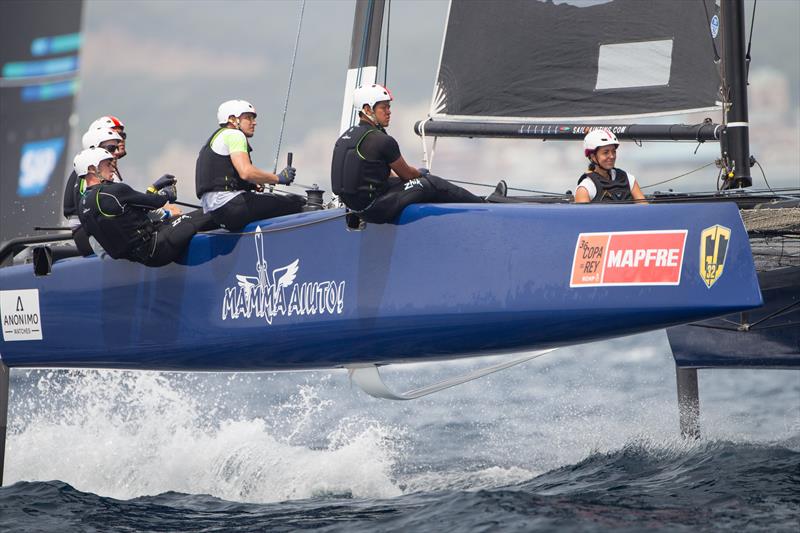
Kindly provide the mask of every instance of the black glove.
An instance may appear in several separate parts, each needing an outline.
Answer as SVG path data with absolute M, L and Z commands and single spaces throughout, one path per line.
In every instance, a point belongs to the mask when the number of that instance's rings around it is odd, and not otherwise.
M 177 187 L 173 184 L 165 186 L 156 192 L 158 195 L 165 196 L 168 200 L 168 202 L 175 202 L 177 199 Z
M 294 181 L 296 173 L 296 168 L 288 166 L 282 170 L 278 175 L 279 180 L 278 183 L 280 184 L 289 185 Z
M 159 191 L 166 187 L 171 186 L 176 184 L 177 180 L 174 175 L 168 174 L 164 174 L 154 182 L 147 190 Z
M 430 173 L 429 169 L 422 167 L 417 169 L 420 174 L 420 177 L 424 177 L 430 174 Z

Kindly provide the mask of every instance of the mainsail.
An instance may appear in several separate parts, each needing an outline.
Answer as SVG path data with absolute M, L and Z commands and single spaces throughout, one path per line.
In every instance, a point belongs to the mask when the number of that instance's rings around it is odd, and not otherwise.
M 452 0 L 430 114 L 433 119 L 491 122 L 532 122 L 576 120 L 611 120 L 619 118 L 717 109 L 720 98 L 720 76 L 717 64 L 721 38 L 718 8 L 713 0 L 681 1 L 645 0 L 507 0 L 503 2 L 474 2 Z

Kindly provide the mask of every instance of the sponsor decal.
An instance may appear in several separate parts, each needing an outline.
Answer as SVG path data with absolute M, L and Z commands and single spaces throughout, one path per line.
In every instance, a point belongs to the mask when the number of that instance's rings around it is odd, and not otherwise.
M 406 191 L 410 190 L 415 187 L 423 188 L 423 184 L 421 183 L 420 179 L 411 179 L 413 180 L 409 180 L 404 183 L 404 191 Z
M 613 232 L 599 233 L 581 233 L 577 239 L 571 274 L 570 287 L 657 285 L 678 285 L 680 281 L 687 230 L 659 230 L 653 231 Z
M 0 290 L 0 317 L 2 324 L 3 340 L 7 342 L 14 341 L 42 340 L 42 331 L 38 289 L 25 289 L 21 290 Z
M 601 130 L 608 131 L 617 135 L 624 134 L 627 130 L 628 126 L 612 125 L 605 126 L 591 125 L 592 126 L 587 125 L 585 126 L 573 126 L 573 133 L 576 134 L 585 135 L 592 131 L 597 130 Z
M 18 196 L 23 197 L 35 196 L 44 192 L 49 182 L 59 160 L 65 144 L 64 137 L 30 142 L 22 145 L 19 169 L 19 178 L 17 192 Z
M 221 312 L 222 320 L 259 318 L 271 325 L 275 317 L 342 314 L 344 307 L 345 281 L 320 281 L 296 282 L 300 268 L 300 259 L 295 259 L 292 263 L 274 269 L 270 272 L 264 253 L 261 228 L 257 227 L 254 239 L 256 252 L 256 276 L 236 274 L 237 284 L 225 289 Z
M 710 24 L 710 29 L 712 37 L 712 38 L 716 38 L 717 37 L 720 25 L 720 21 L 718 16 L 714 15 L 711 19 Z
M 705 284 L 709 288 L 721 277 L 723 272 L 731 235 L 730 229 L 720 225 L 716 225 L 702 230 L 700 241 L 700 274 Z

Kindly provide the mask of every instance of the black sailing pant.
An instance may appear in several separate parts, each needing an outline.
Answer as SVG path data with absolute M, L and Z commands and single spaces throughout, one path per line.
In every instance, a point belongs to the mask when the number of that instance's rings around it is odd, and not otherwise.
M 385 223 L 393 221 L 407 206 L 416 203 L 484 203 L 483 199 L 462 188 L 455 185 L 444 179 L 434 175 L 430 174 L 423 177 L 405 181 L 395 177 L 389 179 L 387 189 L 358 215 L 366 221 L 373 223 Z
M 249 223 L 258 220 L 276 217 L 300 212 L 305 204 L 305 198 L 295 194 L 282 195 L 267 193 L 261 193 L 243 192 L 219 208 L 209 213 L 216 224 L 231 231 L 239 231 Z
M 94 254 L 94 250 L 92 248 L 89 240 L 89 236 L 83 226 L 77 226 L 72 232 L 73 239 L 76 245 L 78 253 L 82 256 L 88 256 Z
M 166 265 L 182 257 L 192 238 L 198 231 L 207 231 L 218 227 L 209 214 L 203 214 L 201 210 L 196 210 L 170 220 L 165 221 L 160 224 L 150 238 L 141 246 L 134 250 L 128 258 L 133 261 L 140 262 L 148 266 L 156 267 Z

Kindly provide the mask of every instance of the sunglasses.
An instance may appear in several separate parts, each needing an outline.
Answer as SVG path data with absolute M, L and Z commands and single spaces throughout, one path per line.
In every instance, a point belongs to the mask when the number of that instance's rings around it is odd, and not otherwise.
M 112 154 L 118 150 L 119 146 L 118 144 L 113 144 L 111 145 L 100 147 Z
M 123 131 L 119 132 L 118 133 L 123 140 L 126 140 L 127 136 L 127 134 Z

